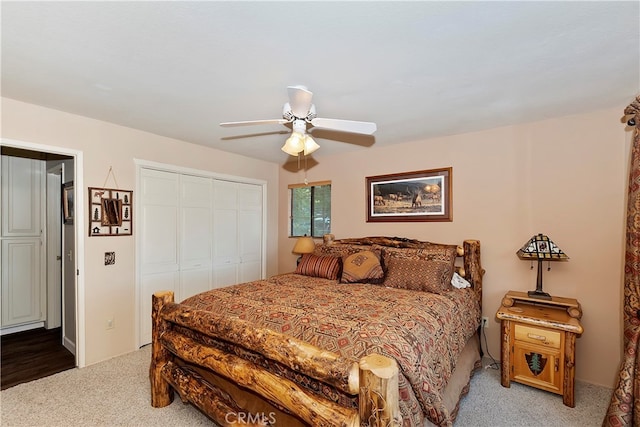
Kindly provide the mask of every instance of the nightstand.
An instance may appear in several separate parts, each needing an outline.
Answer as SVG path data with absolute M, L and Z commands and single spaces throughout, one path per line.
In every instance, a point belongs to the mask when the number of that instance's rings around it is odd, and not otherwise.
M 509 291 L 503 299 L 502 305 L 495 316 L 501 320 L 501 385 L 510 388 L 510 382 L 513 381 L 562 395 L 564 404 L 570 407 L 574 407 L 575 344 L 576 338 L 582 334 L 583 330 L 580 320 L 583 314 L 577 299 L 554 297 L 550 300 L 531 299 L 526 292 Z

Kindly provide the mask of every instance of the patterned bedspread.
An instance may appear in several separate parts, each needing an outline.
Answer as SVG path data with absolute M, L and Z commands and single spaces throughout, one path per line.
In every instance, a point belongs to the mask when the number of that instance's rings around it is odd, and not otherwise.
M 375 352 L 396 359 L 400 368 L 400 406 L 405 426 L 422 426 L 424 417 L 437 425 L 451 425 L 450 415 L 444 406 L 441 394 L 450 377 L 459 354 L 480 323 L 480 309 L 471 289 L 454 290 L 441 294 L 390 288 L 368 284 L 340 284 L 335 281 L 292 274 L 285 274 L 266 279 L 209 291 L 189 298 L 182 303 L 196 308 L 226 313 L 308 342 L 314 345 L 356 360 L 367 354 Z

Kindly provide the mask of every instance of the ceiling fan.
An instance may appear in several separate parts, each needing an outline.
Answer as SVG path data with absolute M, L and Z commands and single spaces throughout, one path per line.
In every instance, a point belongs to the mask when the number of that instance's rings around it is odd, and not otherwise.
M 322 118 L 317 118 L 315 106 L 311 101 L 314 94 L 301 84 L 287 87 L 289 101 L 284 104 L 282 118 L 262 120 L 227 122 L 220 123 L 220 126 L 227 127 L 253 125 L 292 123 L 293 130 L 291 135 L 286 141 L 282 149 L 285 153 L 295 156 L 302 152 L 307 156 L 321 147 L 307 133 L 307 125 L 309 124 L 313 127 L 345 132 L 373 135 L 377 128 L 375 123 L 369 122 Z

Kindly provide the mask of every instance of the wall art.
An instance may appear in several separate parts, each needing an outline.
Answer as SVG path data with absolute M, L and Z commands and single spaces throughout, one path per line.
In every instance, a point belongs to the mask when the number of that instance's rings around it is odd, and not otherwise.
M 366 177 L 367 207 L 367 222 L 394 222 L 417 221 L 452 221 L 452 167 L 418 171 Z

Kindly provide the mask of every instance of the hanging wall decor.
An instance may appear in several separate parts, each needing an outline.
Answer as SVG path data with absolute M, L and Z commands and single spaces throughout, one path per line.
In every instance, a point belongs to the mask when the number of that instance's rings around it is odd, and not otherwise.
M 366 177 L 367 207 L 367 222 L 432 221 L 452 221 L 452 167 L 444 168 Z
M 133 221 L 133 216 L 132 191 L 116 189 L 89 187 L 89 236 L 128 236 L 132 235 Z

